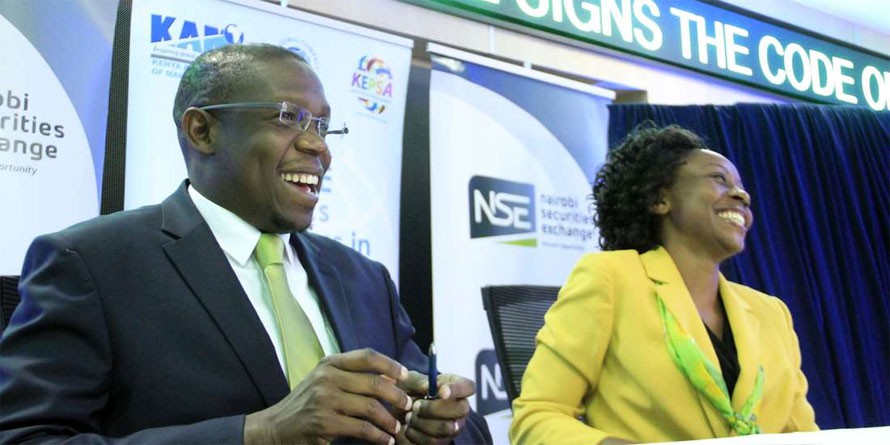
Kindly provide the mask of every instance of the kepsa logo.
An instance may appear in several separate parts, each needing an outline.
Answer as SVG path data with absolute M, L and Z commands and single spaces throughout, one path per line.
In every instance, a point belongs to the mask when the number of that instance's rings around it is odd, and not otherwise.
M 535 196 L 534 185 L 481 176 L 473 176 L 469 183 L 470 227 L 471 238 L 476 238 L 524 233 L 536 233 L 535 216 Z M 536 246 L 536 240 L 531 239 L 509 242 L 513 244 Z
M 366 110 L 374 114 L 382 114 L 385 110 L 387 105 L 392 101 L 393 77 L 389 68 L 382 59 L 370 56 L 364 56 L 359 60 L 358 65 L 352 76 L 352 91 L 357 94 L 359 101 Z
M 222 26 L 212 25 L 159 14 L 151 14 L 151 34 L 150 41 L 153 45 L 152 54 L 153 59 L 163 59 L 175 62 L 190 63 L 198 55 L 206 51 L 229 44 L 244 42 L 244 34 L 236 24 L 230 24 Z

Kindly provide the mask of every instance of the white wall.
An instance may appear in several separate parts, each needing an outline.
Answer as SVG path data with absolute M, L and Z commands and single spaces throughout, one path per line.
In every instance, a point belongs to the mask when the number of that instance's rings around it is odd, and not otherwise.
M 393 0 L 290 0 L 291 6 L 408 36 L 511 60 L 530 63 L 535 66 L 562 73 L 574 78 L 581 78 L 611 89 L 643 90 L 646 102 L 662 104 L 730 104 L 740 102 L 789 102 L 793 99 L 685 70 L 589 46 L 582 47 L 527 35 Z M 881 52 L 890 54 L 890 35 L 865 28 L 787 0 L 732 0 L 733 3 L 802 27 L 819 30 L 827 35 Z
M 886 55 L 890 53 L 890 3 L 885 0 L 739 0 L 722 0 L 727 3 L 830 37 Z M 869 25 L 855 22 L 855 16 L 881 27 L 875 29 Z M 820 9 L 837 11 L 845 17 L 836 16 Z

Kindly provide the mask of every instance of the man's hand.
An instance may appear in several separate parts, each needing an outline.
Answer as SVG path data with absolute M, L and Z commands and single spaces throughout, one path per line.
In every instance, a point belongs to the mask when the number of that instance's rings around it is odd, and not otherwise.
M 428 391 L 428 377 L 412 370 L 409 378 L 397 384 L 415 399 L 412 409 L 405 416 L 406 428 L 403 437 L 414 444 L 427 444 L 450 443 L 464 427 L 470 408 L 467 398 L 475 393 L 475 386 L 471 380 L 452 374 L 439 374 L 438 379 L 438 389 L 439 399 L 431 400 L 423 400 Z
M 407 379 L 409 374 L 406 368 L 397 362 L 371 349 L 364 349 L 326 357 L 280 402 L 264 410 L 246 416 L 244 431 L 244 443 L 309 443 L 326 444 L 338 437 L 348 437 L 361 439 L 374 443 L 393 444 L 395 435 L 402 429 L 402 425 L 384 406 L 381 401 L 404 410 L 411 410 L 412 399 L 396 383 Z

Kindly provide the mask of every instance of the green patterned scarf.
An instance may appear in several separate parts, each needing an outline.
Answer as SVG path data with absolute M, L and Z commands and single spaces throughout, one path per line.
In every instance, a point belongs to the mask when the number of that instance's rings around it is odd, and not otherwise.
M 755 382 L 754 389 L 739 412 L 733 410 L 726 385 L 720 371 L 709 361 L 700 348 L 696 345 L 694 340 L 676 320 L 660 297 L 656 296 L 659 310 L 663 323 L 665 334 L 665 338 L 670 356 L 679 369 L 696 389 L 717 409 L 728 422 L 732 429 L 739 435 L 759 434 L 763 431 L 755 424 L 756 416 L 753 412 L 758 406 L 762 398 L 764 375 L 763 366 L 759 367 Z

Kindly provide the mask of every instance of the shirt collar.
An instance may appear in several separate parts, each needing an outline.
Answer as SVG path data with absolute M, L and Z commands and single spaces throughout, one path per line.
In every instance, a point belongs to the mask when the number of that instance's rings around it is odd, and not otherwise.
M 235 214 L 205 197 L 192 186 L 188 186 L 188 192 L 198 211 L 207 223 L 211 231 L 222 249 L 241 266 L 246 265 L 253 255 L 254 250 L 261 234 L 259 230 Z M 279 234 L 285 245 L 285 257 L 289 264 L 293 264 L 293 250 L 289 243 L 290 233 Z

